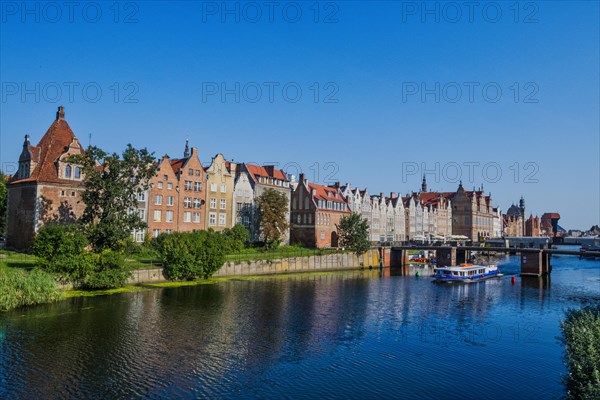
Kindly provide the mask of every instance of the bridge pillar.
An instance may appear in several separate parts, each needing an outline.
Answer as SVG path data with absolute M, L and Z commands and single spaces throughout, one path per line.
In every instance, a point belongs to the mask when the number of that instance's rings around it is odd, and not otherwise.
M 389 261 L 389 265 L 387 266 L 394 267 L 402 267 L 408 263 L 408 251 L 405 249 L 391 249 L 390 252 Z
M 444 248 L 436 249 L 436 254 L 437 266 L 440 267 L 452 266 L 456 265 L 457 259 L 457 250 L 455 246 L 450 248 Z
M 542 276 L 551 273 L 550 259 L 550 255 L 542 251 L 538 251 L 536 252 L 522 252 L 520 258 L 521 256 L 521 276 Z

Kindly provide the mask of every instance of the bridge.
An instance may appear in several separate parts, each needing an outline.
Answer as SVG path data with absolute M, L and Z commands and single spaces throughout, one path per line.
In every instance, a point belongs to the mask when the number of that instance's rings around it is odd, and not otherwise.
M 550 260 L 551 255 L 570 255 L 582 257 L 595 257 L 600 258 L 600 251 L 571 250 L 546 248 L 522 248 L 500 247 L 462 246 L 443 246 L 421 245 L 413 245 L 409 246 L 394 246 L 389 249 L 389 253 L 385 255 L 387 249 L 382 249 L 383 255 L 382 259 L 390 266 L 404 267 L 409 261 L 408 252 L 412 250 L 428 250 L 436 252 L 436 257 L 437 265 L 442 267 L 456 265 L 469 261 L 472 251 L 485 254 L 496 253 L 519 253 L 521 265 L 521 276 L 543 276 L 551 273 L 552 268 Z M 386 256 L 390 257 L 386 261 Z

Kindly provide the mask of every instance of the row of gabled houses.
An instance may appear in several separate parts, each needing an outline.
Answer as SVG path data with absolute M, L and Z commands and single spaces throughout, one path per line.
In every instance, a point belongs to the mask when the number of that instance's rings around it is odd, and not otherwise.
M 206 229 L 223 230 L 242 223 L 247 228 L 253 241 L 261 240 L 256 200 L 268 187 L 286 195 L 289 201 L 289 228 L 284 235 L 284 241 L 314 247 L 338 247 L 337 226 L 341 218 L 353 212 L 359 213 L 368 221 L 370 241 L 391 243 L 412 240 L 440 240 L 455 235 L 474 240 L 502 236 L 502 216 L 498 208 L 493 206 L 491 194 L 485 194 L 482 187 L 477 190 L 464 190 L 461 182 L 455 192 L 428 192 L 425 176 L 420 190 L 401 196 L 393 192 L 386 196 L 382 193 L 372 194 L 367 190 L 337 183 L 330 186 L 309 182 L 302 173 L 297 180 L 271 165 L 262 166 L 228 160 L 219 153 L 206 165 L 201 162 L 197 150 L 186 141 L 182 157 L 172 158 L 166 155 L 157 161 L 155 176 L 151 179 L 148 190 L 139 194 L 136 211 L 147 224 L 147 229 L 133 233 L 134 240 L 142 242 L 148 236 L 156 236 L 165 233 Z M 65 120 L 64 107 L 59 107 L 55 120 L 36 146 L 30 145 L 29 136 L 25 137 L 17 172 L 12 176 L 8 186 L 7 245 L 21 250 L 29 247 L 38 228 L 48 222 L 72 222 L 80 216 L 84 208 L 81 199 L 84 175 L 77 165 L 67 163 L 68 155 L 83 153 L 84 149 Z

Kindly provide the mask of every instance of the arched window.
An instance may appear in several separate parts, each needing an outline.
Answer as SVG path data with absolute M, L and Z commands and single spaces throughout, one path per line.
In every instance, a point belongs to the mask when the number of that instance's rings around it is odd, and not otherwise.
M 71 176 L 71 166 L 69 165 L 68 164 L 65 168 L 65 176 L 66 178 L 70 178 Z
M 81 171 L 79 166 L 78 168 L 77 165 L 74 169 L 74 177 L 75 179 L 79 179 L 81 175 Z
M 306 198 L 305 199 L 305 209 L 309 209 L 309 201 L 308 197 Z

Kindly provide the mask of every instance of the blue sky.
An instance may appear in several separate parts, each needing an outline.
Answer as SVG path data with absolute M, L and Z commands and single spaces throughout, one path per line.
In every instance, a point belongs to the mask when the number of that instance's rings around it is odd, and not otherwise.
M 468 189 L 482 184 L 504 211 L 523 194 L 531 213 L 559 211 L 565 228 L 585 228 L 600 223 L 599 2 L 488 2 L 481 2 L 471 11 L 467 2 L 277 2 L 228 2 L 130 2 L 118 3 L 82 2 L 71 10 L 63 3 L 1 2 L 0 55 L 1 90 L 0 113 L 0 163 L 8 170 L 19 157 L 24 134 L 29 133 L 36 143 L 50 125 L 58 105 L 65 105 L 67 121 L 86 146 L 91 132 L 93 145 L 119 152 L 128 143 L 174 157 L 181 156 L 187 134 L 205 163 L 218 152 L 235 161 L 274 162 L 294 173 L 301 168 L 311 180 L 351 182 L 374 193 L 395 191 L 403 194 L 419 188 L 423 169 L 427 170 L 430 190 L 455 190 L 459 178 Z

